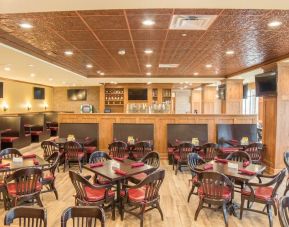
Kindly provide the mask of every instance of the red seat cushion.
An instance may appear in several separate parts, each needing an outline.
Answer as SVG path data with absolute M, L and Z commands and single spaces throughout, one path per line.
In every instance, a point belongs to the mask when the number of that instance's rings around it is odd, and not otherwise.
M 44 131 L 31 131 L 31 135 L 41 135 L 43 132 Z
M 92 202 L 94 202 L 104 199 L 105 195 L 105 190 L 104 188 L 100 189 L 93 189 L 89 187 L 85 187 L 86 197 L 87 195 L 87 201 Z M 109 198 L 110 197 L 114 197 L 115 193 L 114 192 L 110 190 L 108 193 Z
M 140 181 L 141 181 L 147 177 L 147 174 L 145 173 L 138 173 L 140 174 L 133 175 L 132 178 L 136 179 Z
M 55 178 L 51 172 L 45 172 L 43 175 L 43 179 L 46 180 L 53 180 Z
M 257 187 L 256 189 L 255 187 L 254 193 L 255 197 L 262 200 L 270 200 L 272 196 L 273 188 L 271 187 Z M 242 190 L 242 194 L 245 195 L 250 196 L 251 192 L 249 188 L 246 188 Z
M 96 147 L 94 146 L 85 146 L 85 151 L 86 149 L 87 153 L 91 154 L 96 151 Z
M 229 187 L 225 186 L 223 192 L 222 198 L 226 200 L 232 199 L 231 198 L 231 191 Z M 203 192 L 203 190 L 202 186 L 198 188 L 198 193 L 200 197 L 205 196 Z
M 171 154 L 174 152 L 174 148 L 173 147 L 169 147 L 168 149 L 168 153 Z
M 2 137 L 1 140 L 2 142 L 6 142 L 11 143 L 19 138 L 20 137 Z
M 138 188 L 134 189 L 129 189 L 128 192 L 128 199 L 135 202 L 140 202 L 144 201 L 145 197 L 145 190 L 142 188 Z M 121 191 L 121 196 L 124 197 L 125 195 L 125 191 Z
M 16 196 L 16 184 L 14 183 L 9 183 L 7 186 L 8 194 L 12 196 Z M 39 182 L 37 182 L 36 187 L 36 191 L 41 191 L 42 187 L 42 184 Z M 23 189 L 24 188 L 24 184 L 22 184 Z

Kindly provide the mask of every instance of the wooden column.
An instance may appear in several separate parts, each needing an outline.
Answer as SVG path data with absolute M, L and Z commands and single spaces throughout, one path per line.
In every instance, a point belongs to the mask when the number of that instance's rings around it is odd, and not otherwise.
M 289 63 L 283 63 L 281 62 L 277 64 L 278 73 L 277 92 L 277 97 L 263 97 L 264 119 L 263 140 L 267 147 L 266 153 L 264 158 L 264 162 L 270 166 L 270 168 L 276 171 L 284 167 L 283 158 L 283 153 L 289 150 L 289 114 L 288 116 L 289 110 Z
M 217 98 L 217 91 L 216 86 L 202 86 L 202 113 L 205 114 L 218 114 L 220 109 L 219 106 L 220 106 L 219 101 Z
M 98 112 L 100 113 L 104 113 L 105 105 L 105 86 L 103 85 L 99 87 L 99 105 Z
M 226 84 L 226 98 L 223 102 L 222 100 L 222 113 L 227 114 L 242 114 L 243 93 L 243 80 L 241 79 L 228 79 L 223 82 Z

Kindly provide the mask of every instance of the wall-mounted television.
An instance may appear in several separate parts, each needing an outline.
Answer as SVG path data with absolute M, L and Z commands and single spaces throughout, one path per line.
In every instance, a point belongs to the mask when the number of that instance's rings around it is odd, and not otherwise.
M 147 100 L 147 89 L 128 89 L 128 100 Z
M 259 74 L 255 76 L 256 90 L 256 95 L 257 97 L 268 96 L 276 96 L 277 92 L 277 72 L 275 71 L 270 71 L 272 72 L 268 72 L 261 74 Z
M 45 99 L 45 88 L 36 87 L 35 86 L 33 90 L 34 94 L 34 99 L 41 100 Z
M 73 101 L 85 101 L 87 98 L 87 93 L 86 89 L 69 89 L 68 88 L 67 93 L 68 100 Z
M 3 98 L 3 82 L 0 82 L 0 98 Z
M 226 85 L 224 84 L 222 84 L 218 86 L 218 98 L 221 100 L 225 100 L 226 98 Z

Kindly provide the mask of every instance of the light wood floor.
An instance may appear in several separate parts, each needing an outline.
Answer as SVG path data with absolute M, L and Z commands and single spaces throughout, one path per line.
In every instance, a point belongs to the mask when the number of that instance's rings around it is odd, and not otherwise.
M 188 182 L 191 173 L 187 172 L 180 173 L 180 171 L 176 177 L 172 170 L 172 166 L 168 165 L 167 161 L 162 161 L 161 167 L 166 170 L 165 180 L 160 191 L 161 199 L 161 205 L 164 215 L 164 221 L 162 221 L 157 210 L 146 213 L 144 225 L 147 227 L 202 227 L 212 227 L 224 226 L 222 212 L 203 209 L 200 213 L 197 221 L 194 221 L 194 215 L 198 202 L 198 197 L 193 195 L 192 195 L 190 203 L 187 203 L 187 196 L 190 188 Z M 48 227 L 56 227 L 60 226 L 60 218 L 63 211 L 66 208 L 74 205 L 74 200 L 73 196 L 75 192 L 68 175 L 68 172 L 63 173 L 61 166 L 59 174 L 57 173 L 56 185 L 59 195 L 59 200 L 55 199 L 54 193 L 50 193 L 42 194 L 41 197 L 48 214 Z M 229 216 L 229 226 L 235 227 L 240 226 L 245 226 L 264 227 L 269 225 L 267 216 L 251 212 L 244 211 L 242 221 L 233 216 Z M 132 216 L 125 213 L 125 220 L 121 221 L 117 212 L 116 220 L 112 222 L 109 210 L 106 214 L 106 223 L 108 227 L 135 227 L 139 226 L 139 220 Z M 41 156 L 42 152 L 39 144 L 34 144 L 21 150 L 24 152 L 33 151 Z M 0 227 L 2 225 L 5 212 L 1 203 L 0 206 Z M 280 226 L 279 222 L 277 217 L 274 217 L 274 227 Z M 283 194 L 284 190 L 284 182 L 278 193 Z M 240 197 L 235 195 L 237 202 L 240 202 Z M 82 174 L 86 174 L 90 172 L 84 170 Z M 258 207 L 261 209 L 264 207 Z

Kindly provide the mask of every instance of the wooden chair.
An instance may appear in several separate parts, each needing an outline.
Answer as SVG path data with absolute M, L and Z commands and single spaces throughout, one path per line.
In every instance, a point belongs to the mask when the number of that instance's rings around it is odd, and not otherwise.
M 37 202 L 39 206 L 44 207 L 40 198 L 40 194 L 42 187 L 42 183 L 41 185 L 40 180 L 42 176 L 42 170 L 38 168 L 32 167 L 34 168 L 25 168 L 17 170 L 10 175 L 7 176 L 4 181 L 8 197 L 12 202 L 11 205 L 13 207 L 17 206 L 18 204 L 22 202 L 36 199 Z
M 213 160 L 217 155 L 218 149 L 218 145 L 213 143 L 208 143 L 203 145 L 201 150 L 204 152 L 204 156 L 203 159 L 207 162 Z
M 140 161 L 148 165 L 153 166 L 152 170 L 149 172 L 152 172 L 158 169 L 160 165 L 160 160 L 159 153 L 155 151 L 152 151 L 144 156 Z M 138 174 L 133 176 L 129 178 L 129 182 L 130 181 L 136 184 L 140 182 L 145 179 L 148 175 L 148 173 L 140 173 Z
M 59 148 L 57 144 L 52 141 L 43 141 L 41 144 L 41 148 L 42 148 L 44 153 L 43 154 L 44 159 L 46 160 L 54 153 L 59 151 Z
M 115 220 L 115 201 L 114 203 L 115 192 L 111 190 L 112 185 L 94 185 L 92 184 L 86 179 L 80 175 L 72 171 L 69 171 L 69 175 L 73 185 L 76 191 L 75 199 L 75 203 L 77 207 L 79 205 L 86 206 L 104 206 L 106 204 L 110 205 L 112 210 L 112 219 Z
M 187 166 L 187 158 L 188 154 L 193 152 L 194 150 L 194 145 L 192 143 L 184 142 L 185 143 L 181 143 L 178 147 L 178 151 L 174 153 L 174 156 L 173 169 L 176 168 L 175 170 L 175 175 L 177 175 L 178 170 L 181 169 L 182 166 Z M 175 166 L 176 164 L 176 167 Z
M 21 157 L 22 155 L 20 151 L 14 148 L 7 148 L 1 151 L 0 152 L 0 157 L 3 158 L 12 159 L 14 157 Z
M 226 159 L 229 160 L 238 162 L 242 162 L 249 161 L 251 163 L 252 163 L 251 156 L 250 158 L 249 154 L 243 151 L 235 151 L 237 152 L 232 152 L 232 153 L 228 155 Z
M 287 173 L 289 173 L 289 151 L 285 152 L 284 151 L 284 155 L 283 157 L 284 163 L 286 167 L 287 171 Z M 284 196 L 286 195 L 289 189 L 289 175 L 288 175 L 286 181 L 286 187 L 284 192 Z
M 111 160 L 111 157 L 105 152 L 101 151 L 97 151 L 92 153 L 89 159 L 89 164 L 104 162 L 108 161 L 106 160 Z M 111 184 L 111 181 L 101 176 L 95 174 L 94 179 L 94 183 L 102 184 Z
M 42 208 L 27 207 L 19 206 L 20 207 L 11 208 L 13 209 L 9 210 L 5 216 L 4 221 L 4 225 L 10 226 L 16 218 L 17 220 L 18 218 L 19 225 L 17 226 L 22 227 L 47 227 L 47 214 L 46 209 Z
M 96 224 L 99 222 L 101 227 L 105 227 L 105 215 L 103 209 L 102 209 L 98 207 L 68 207 L 63 213 L 61 217 L 61 227 L 68 227 L 67 222 L 72 218 L 73 226 L 82 227 L 95 227 L 100 225 Z
M 286 169 L 285 168 L 275 175 L 271 176 L 262 175 L 258 175 L 259 178 L 267 178 L 271 179 L 269 182 L 265 183 L 254 183 L 249 182 L 247 183 L 247 187 L 242 190 L 241 196 L 240 219 L 242 219 L 242 215 L 244 210 L 247 210 L 263 214 L 268 215 L 270 227 L 274 226 L 273 225 L 272 209 L 271 208 L 273 205 L 275 215 L 277 215 L 277 201 L 278 203 L 277 191 L 282 182 L 284 178 L 286 173 Z M 267 212 L 250 208 L 249 203 L 258 203 L 263 204 L 267 207 Z M 244 204 L 247 199 L 248 205 L 247 203 L 247 208 L 244 208 Z
M 109 145 L 109 155 L 114 158 L 127 158 L 128 156 L 127 148 L 127 144 L 125 142 L 121 141 L 116 141 L 114 142 Z
M 264 145 L 260 143 L 253 143 L 251 144 L 250 144 L 246 147 L 245 152 L 248 153 L 251 158 L 252 162 L 252 163 L 257 164 L 261 164 L 262 160 L 262 154 L 264 150 Z
M 287 196 L 283 196 L 285 197 L 280 198 L 279 203 L 278 212 L 279 220 L 281 227 L 288 227 L 289 225 L 289 213 L 288 215 L 289 207 L 289 197 Z
M 228 177 L 223 174 L 216 172 L 201 172 L 199 175 L 200 187 L 198 188 L 199 200 L 199 204 L 194 216 L 195 222 L 202 208 L 212 208 L 211 206 L 222 207 L 224 220 L 226 227 L 228 226 L 227 213 L 227 207 L 232 201 L 234 194 L 234 184 L 230 181 Z M 203 205 L 204 203 L 209 205 L 208 207 Z
M 54 153 L 50 155 L 51 156 L 47 158 L 47 160 L 50 164 L 50 166 L 48 167 L 44 167 L 42 170 L 43 172 L 41 180 L 42 185 L 46 187 L 48 189 L 44 191 L 41 191 L 41 193 L 52 192 L 54 192 L 56 198 L 58 201 L 58 194 L 57 190 L 55 186 L 55 178 L 56 180 L 55 173 L 56 169 L 58 166 L 60 157 L 60 153 L 58 152 L 54 152 Z
M 148 211 L 156 208 L 159 212 L 163 221 L 163 214 L 159 202 L 160 198 L 159 191 L 164 179 L 165 175 L 165 171 L 159 169 L 149 175 L 142 181 L 138 184 L 133 186 L 124 184 L 123 186 L 123 190 L 121 193 L 121 221 L 124 217 L 124 212 L 127 212 L 135 216 L 140 219 L 140 226 L 143 227 L 144 213 Z M 134 209 L 125 209 L 125 205 L 133 206 L 135 209 L 140 208 L 140 213 L 133 212 Z
M 65 161 L 64 166 L 64 173 L 67 165 L 70 167 L 70 163 L 73 162 L 78 162 L 78 164 L 80 172 L 82 172 L 82 161 L 84 160 L 85 156 L 85 154 L 82 145 L 74 141 L 69 141 L 64 144 Z
M 133 157 L 135 160 L 139 160 L 145 156 L 147 154 L 152 151 L 152 148 L 150 143 L 146 141 L 141 141 L 136 143 L 133 151 Z
M 206 162 L 196 153 L 190 153 L 188 156 L 188 165 L 191 171 L 192 175 L 192 187 L 189 193 L 187 201 L 189 202 L 192 194 L 198 194 L 194 192 L 195 188 L 198 188 L 200 186 L 198 174 L 199 174 L 199 171 L 196 171 L 195 168 L 196 165 L 204 164 Z

